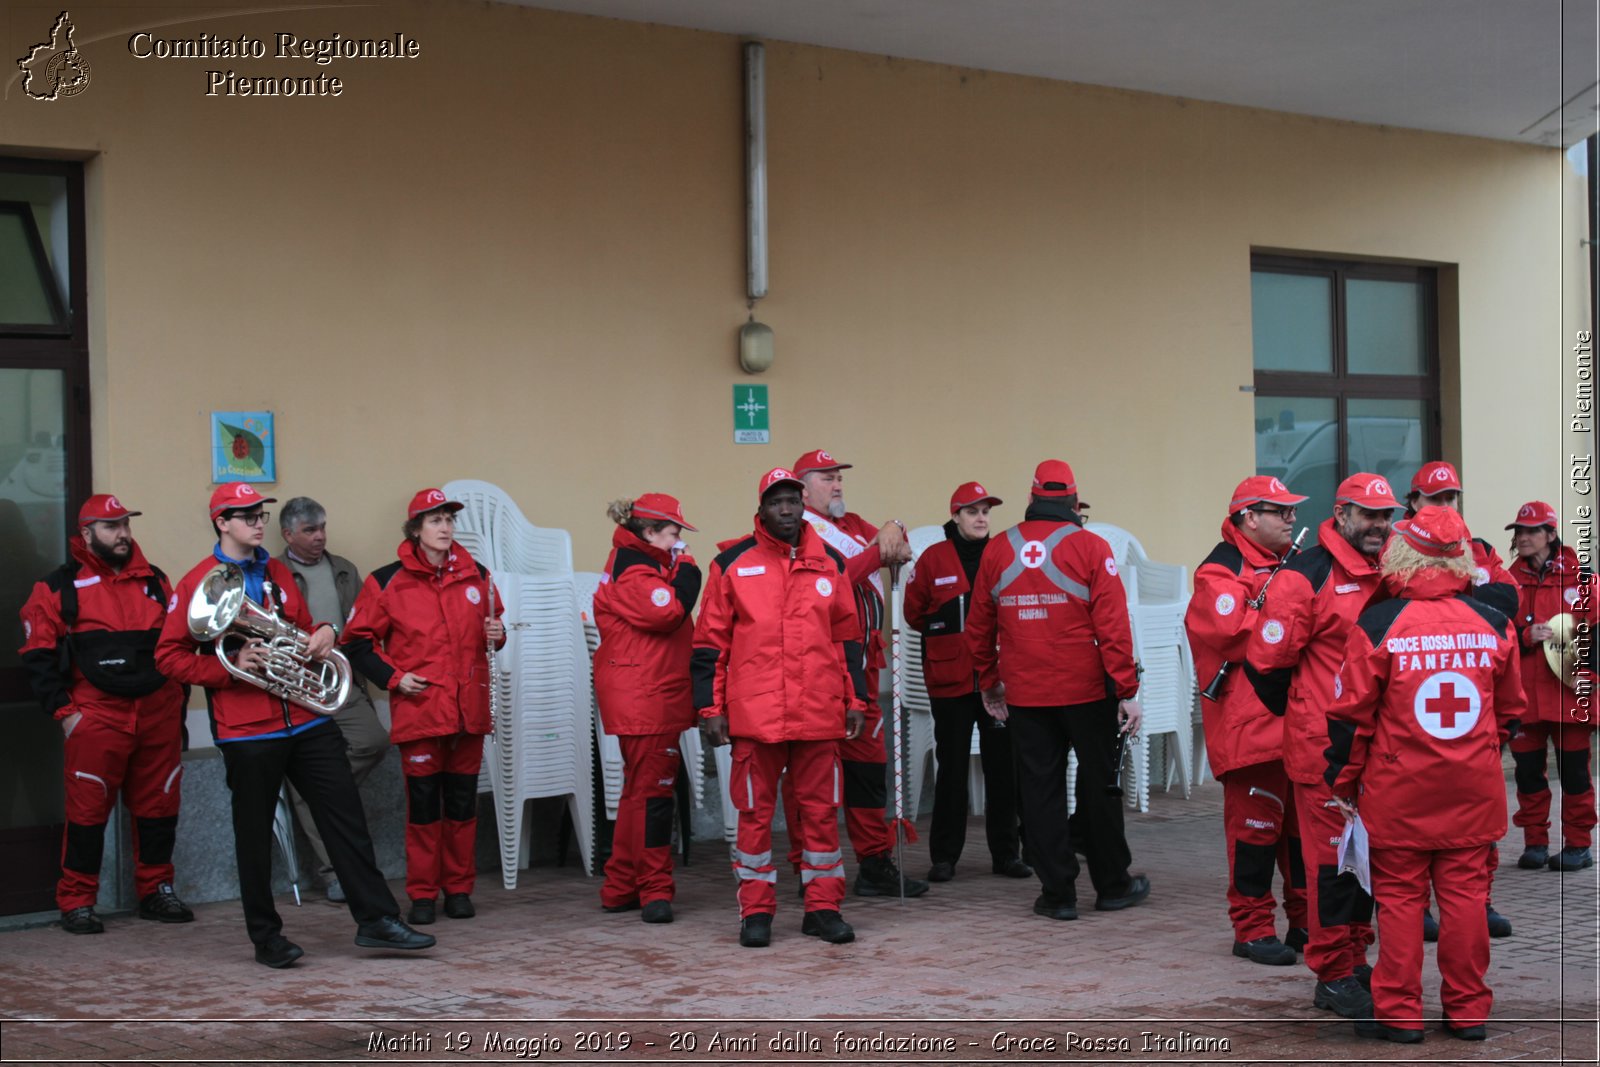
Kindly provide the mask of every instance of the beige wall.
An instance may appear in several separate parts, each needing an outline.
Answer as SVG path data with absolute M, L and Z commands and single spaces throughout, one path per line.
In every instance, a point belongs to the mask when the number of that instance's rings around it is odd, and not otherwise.
M 1210 548 L 1228 489 L 1253 466 L 1249 259 L 1252 247 L 1454 264 L 1460 311 L 1444 338 L 1460 352 L 1445 436 L 1469 483 L 1469 520 L 1491 538 L 1520 500 L 1561 492 L 1561 352 L 1581 317 L 1561 268 L 1578 264 L 1565 160 L 1553 150 L 1339 123 L 777 43 L 768 46 L 772 291 L 757 312 L 777 333 L 772 446 L 731 444 L 734 335 L 744 316 L 740 52 L 736 38 L 475 3 L 440 2 L 197 19 L 192 8 L 73 8 L 94 81 L 81 96 L 48 104 L 23 99 L 13 78 L 0 105 L 0 148 L 27 153 L 67 151 L 88 158 L 96 483 L 145 510 L 138 534 L 157 561 L 178 570 L 206 551 L 207 411 L 263 408 L 277 412 L 279 495 L 313 494 L 333 509 L 333 546 L 370 569 L 392 556 L 404 504 L 416 487 L 472 476 L 506 486 L 534 521 L 572 530 L 579 569 L 598 569 L 609 539 L 605 500 L 654 488 L 682 496 L 700 549 L 748 530 L 757 475 L 818 445 L 853 463 L 847 497 L 867 518 L 939 522 L 954 484 L 977 477 L 1008 500 L 998 518 L 1019 519 L 1033 462 L 1049 455 L 1070 460 L 1095 518 L 1132 527 L 1155 556 L 1193 564 Z M 342 61 L 324 69 L 269 61 L 133 60 L 127 35 L 177 19 L 157 34 L 409 34 L 423 47 L 417 61 Z M 204 69 L 230 66 L 255 73 L 337 73 L 347 85 L 340 99 L 206 99 Z M 4 21 L 3 55 L 19 55 L 59 9 L 23 6 Z

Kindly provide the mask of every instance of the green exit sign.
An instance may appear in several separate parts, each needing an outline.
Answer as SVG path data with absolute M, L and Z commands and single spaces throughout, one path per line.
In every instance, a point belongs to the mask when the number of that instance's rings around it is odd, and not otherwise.
M 733 407 L 734 443 L 739 444 L 770 444 L 770 411 L 767 385 L 735 385 L 733 391 Z

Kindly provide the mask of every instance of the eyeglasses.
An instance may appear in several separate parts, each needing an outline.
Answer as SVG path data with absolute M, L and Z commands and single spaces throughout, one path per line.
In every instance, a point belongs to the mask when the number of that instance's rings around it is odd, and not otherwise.
M 252 527 L 265 525 L 270 517 L 270 512 L 264 510 L 259 512 L 247 513 L 234 513 L 228 516 L 229 520 L 239 520 Z
M 1279 508 L 1255 507 L 1248 509 L 1258 514 L 1278 516 L 1287 522 L 1291 522 L 1296 518 L 1297 508 L 1293 506 Z

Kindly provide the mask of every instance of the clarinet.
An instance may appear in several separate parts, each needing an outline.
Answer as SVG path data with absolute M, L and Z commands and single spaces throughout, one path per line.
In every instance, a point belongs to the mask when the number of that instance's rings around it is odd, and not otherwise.
M 1112 781 L 1104 787 L 1105 794 L 1109 797 L 1121 797 L 1124 793 L 1122 782 L 1128 736 L 1128 731 L 1120 731 L 1118 737 L 1116 751 L 1114 757 L 1115 772 Z
M 1288 561 L 1301 551 L 1301 545 L 1309 529 L 1309 527 L 1301 529 L 1283 558 L 1268 575 L 1256 597 L 1247 599 L 1245 603 L 1250 609 L 1258 610 L 1265 605 L 1268 588 L 1276 575 Z M 1226 678 L 1235 664 L 1225 660 L 1215 676 L 1201 693 L 1202 698 L 1215 702 L 1220 699 Z

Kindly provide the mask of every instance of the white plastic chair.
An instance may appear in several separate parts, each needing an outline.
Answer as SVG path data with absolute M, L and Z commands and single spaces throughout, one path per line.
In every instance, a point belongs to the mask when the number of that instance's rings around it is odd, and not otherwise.
M 497 486 L 483 481 L 465 479 L 448 482 L 441 488 L 447 497 L 466 505 L 457 515 L 457 539 L 494 572 L 504 571 L 527 574 L 570 574 L 574 571 L 570 533 L 566 530 L 538 527 L 531 523 L 508 494 Z
M 928 775 L 936 771 L 936 762 L 931 704 L 922 670 L 921 635 L 906 626 L 903 614 L 903 590 L 907 588 L 915 574 L 916 561 L 927 548 L 945 539 L 942 526 L 925 526 L 912 529 L 907 534 L 914 560 L 903 567 L 901 575 L 902 596 L 891 623 L 899 637 L 895 650 L 901 678 L 902 707 L 906 720 L 905 749 L 903 753 L 907 790 L 907 817 L 914 820 L 918 817 L 924 782 Z

